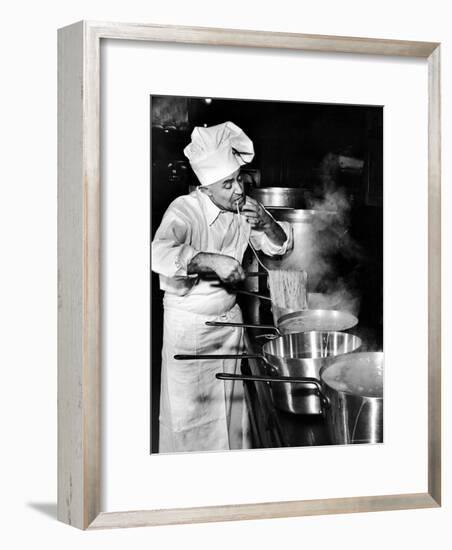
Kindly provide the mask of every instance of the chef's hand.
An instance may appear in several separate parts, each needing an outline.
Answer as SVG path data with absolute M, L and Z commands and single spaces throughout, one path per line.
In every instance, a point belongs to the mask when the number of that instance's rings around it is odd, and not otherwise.
M 274 222 L 273 218 L 269 215 L 261 204 L 256 200 L 248 196 L 247 195 L 245 204 L 242 208 L 240 212 L 246 219 L 252 228 L 259 230 L 265 230 L 269 228 Z
M 188 275 L 197 274 L 201 277 L 206 277 L 210 279 L 213 273 L 223 282 L 233 284 L 241 281 L 245 279 L 245 273 L 240 263 L 234 258 L 230 256 L 216 253 L 209 253 L 201 252 L 192 258 L 187 268 Z
M 271 241 L 278 246 L 281 246 L 288 238 L 281 226 L 276 222 L 259 202 L 252 198 L 247 196 L 245 204 L 241 210 L 241 214 L 246 217 L 247 222 L 251 225 L 252 228 L 264 232 Z
M 243 269 L 240 263 L 234 258 L 226 255 L 216 254 L 213 264 L 213 267 L 219 278 L 223 282 L 231 284 L 237 283 L 245 279 L 245 274 Z

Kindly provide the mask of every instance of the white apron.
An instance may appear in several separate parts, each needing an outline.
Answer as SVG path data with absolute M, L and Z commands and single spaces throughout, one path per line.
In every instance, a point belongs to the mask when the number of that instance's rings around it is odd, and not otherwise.
M 243 383 L 239 381 L 224 381 L 216 379 L 215 374 L 220 372 L 239 373 L 241 360 L 232 359 L 210 360 L 174 360 L 174 354 L 234 354 L 241 353 L 243 349 L 243 328 L 229 327 L 211 327 L 204 325 L 207 320 L 242 322 L 242 315 L 238 305 L 234 305 L 229 311 L 219 315 L 208 315 L 185 311 L 166 305 L 164 319 L 164 339 L 162 353 L 162 366 L 160 414 L 160 435 L 159 452 L 222 450 L 249 448 L 249 423 L 243 395 Z

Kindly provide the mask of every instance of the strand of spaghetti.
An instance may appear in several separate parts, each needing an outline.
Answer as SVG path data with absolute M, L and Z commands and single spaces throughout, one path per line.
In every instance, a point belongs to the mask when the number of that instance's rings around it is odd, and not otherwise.
M 263 264 L 249 238 L 248 243 L 258 263 L 268 274 L 268 281 L 271 299 L 275 307 L 281 310 L 299 310 L 306 309 L 307 305 L 306 300 L 306 272 L 302 270 L 301 271 L 289 270 L 270 270 Z M 240 217 L 240 210 L 237 203 L 237 213 Z M 276 312 L 276 317 L 280 316 Z M 239 231 L 240 229 L 240 220 L 239 222 Z
M 249 245 L 253 252 L 259 265 L 266 271 L 269 272 L 268 268 L 265 266 L 259 258 L 257 253 L 254 247 L 251 242 L 251 240 L 249 237 L 247 240 Z M 237 205 L 236 203 L 237 213 L 240 216 L 240 211 L 238 203 Z M 240 229 L 240 218 L 239 219 L 239 231 Z

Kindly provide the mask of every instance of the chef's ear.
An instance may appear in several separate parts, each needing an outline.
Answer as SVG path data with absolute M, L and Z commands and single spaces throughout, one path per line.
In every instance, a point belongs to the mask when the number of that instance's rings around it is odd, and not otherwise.
M 198 188 L 208 196 L 211 197 L 212 195 L 212 193 L 208 186 L 201 186 Z

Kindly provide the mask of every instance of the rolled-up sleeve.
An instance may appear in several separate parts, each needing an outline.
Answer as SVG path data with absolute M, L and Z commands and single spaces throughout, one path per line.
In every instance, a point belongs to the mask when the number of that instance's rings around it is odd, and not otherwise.
M 167 277 L 190 277 L 187 272 L 188 266 L 193 257 L 200 252 L 190 245 L 186 243 L 190 229 L 188 220 L 175 210 L 169 209 L 165 214 L 152 242 L 151 263 L 151 267 L 154 272 Z
M 263 231 L 251 230 L 250 237 L 251 241 L 255 249 L 260 250 L 265 254 L 270 256 L 283 255 L 293 247 L 293 233 L 291 224 L 288 222 L 276 222 L 283 230 L 286 236 L 286 239 L 282 245 L 276 245 Z

